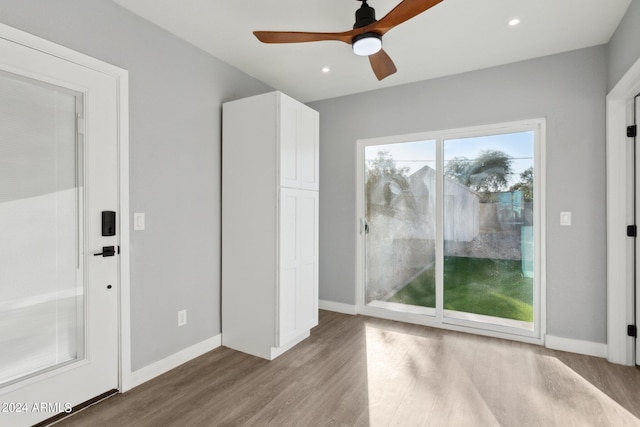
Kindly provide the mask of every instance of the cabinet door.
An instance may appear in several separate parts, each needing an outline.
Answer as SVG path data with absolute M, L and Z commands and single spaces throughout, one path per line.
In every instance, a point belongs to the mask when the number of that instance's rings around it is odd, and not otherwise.
M 319 195 L 317 191 L 302 190 L 298 192 L 298 241 L 297 245 L 299 249 L 297 296 L 297 317 L 302 331 L 318 325 L 318 255 L 319 247 L 318 243 L 319 231 Z
M 319 114 L 315 111 L 306 106 L 301 104 L 298 109 L 297 120 L 297 136 L 298 154 L 299 158 L 298 163 L 299 171 L 298 173 L 300 180 L 298 188 L 317 191 L 319 187 Z
M 281 95 L 279 108 L 280 120 L 279 126 L 280 160 L 280 185 L 284 187 L 293 188 L 298 188 L 300 184 L 299 167 L 299 156 L 297 140 L 298 130 L 298 102 L 286 96 Z
M 281 95 L 280 108 L 280 185 L 284 187 L 314 190 L 319 190 L 319 116 L 317 112 L 285 95 Z
M 280 346 L 307 331 L 318 323 L 318 192 L 298 189 L 281 188 L 280 225 L 280 264 L 278 341 L 275 346 Z

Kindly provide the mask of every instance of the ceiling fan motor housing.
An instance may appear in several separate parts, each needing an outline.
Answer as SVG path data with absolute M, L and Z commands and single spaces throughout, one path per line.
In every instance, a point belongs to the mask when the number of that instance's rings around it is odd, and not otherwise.
M 353 36 L 352 41 L 353 51 L 358 55 L 364 56 L 368 56 L 379 51 L 382 45 L 382 38 L 380 34 L 373 32 L 367 32 Z M 361 28 L 376 22 L 375 15 L 375 9 L 369 6 L 366 0 L 361 0 L 363 5 L 355 12 L 356 21 L 354 25 L 354 29 Z
M 353 27 L 354 29 L 363 27 L 375 22 L 376 22 L 375 13 L 375 9 L 371 7 L 367 4 L 366 0 L 363 0 L 360 9 L 356 10 L 355 15 L 356 21 Z
M 364 39 L 374 38 L 380 40 L 381 42 L 382 38 L 378 33 L 370 32 L 366 32 L 361 34 L 354 36 L 352 40 L 352 44 L 354 44 L 358 41 Z

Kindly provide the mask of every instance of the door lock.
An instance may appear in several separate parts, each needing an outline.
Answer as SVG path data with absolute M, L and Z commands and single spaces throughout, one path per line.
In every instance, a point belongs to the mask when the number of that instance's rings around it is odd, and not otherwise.
M 116 213 L 113 211 L 102 211 L 102 231 L 101 236 L 116 236 Z
M 113 246 L 104 246 L 106 247 L 102 247 L 102 251 L 103 252 L 94 254 L 94 256 L 110 257 L 115 255 L 115 247 Z

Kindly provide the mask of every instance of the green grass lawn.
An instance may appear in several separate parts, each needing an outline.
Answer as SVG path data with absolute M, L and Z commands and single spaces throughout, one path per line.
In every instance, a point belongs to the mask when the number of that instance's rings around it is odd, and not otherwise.
M 453 310 L 530 322 L 533 322 L 533 279 L 522 276 L 520 261 L 457 257 L 444 257 L 444 309 Z M 435 268 L 429 268 L 399 291 L 388 301 L 399 303 L 435 308 Z

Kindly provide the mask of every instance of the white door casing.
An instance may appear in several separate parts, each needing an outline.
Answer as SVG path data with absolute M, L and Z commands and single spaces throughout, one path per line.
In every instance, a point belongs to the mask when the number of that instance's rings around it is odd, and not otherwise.
M 607 118 L 606 164 L 607 188 L 607 358 L 610 362 L 628 365 L 635 364 L 634 350 L 635 344 L 633 337 L 627 336 L 627 325 L 634 323 L 633 273 L 633 263 L 638 261 L 633 259 L 633 239 L 626 236 L 625 227 L 633 222 L 633 189 L 631 145 L 626 135 L 626 128 L 632 121 L 632 105 L 633 97 L 640 92 L 640 60 L 638 60 L 609 93 L 606 98 Z
M 79 361 L 0 388 L 1 401 L 14 403 L 0 414 L 0 424 L 17 425 L 30 425 L 45 419 L 111 389 L 126 389 L 130 370 L 128 315 L 129 304 L 128 293 L 128 241 L 127 82 L 126 71 L 0 24 L 0 70 L 9 73 L 81 93 L 84 101 L 84 209 L 85 225 L 84 229 L 85 309 L 84 322 L 86 326 L 85 356 Z M 102 237 L 101 232 L 101 211 L 118 211 L 116 236 Z M 93 256 L 105 246 L 120 246 L 121 256 L 106 257 Z

